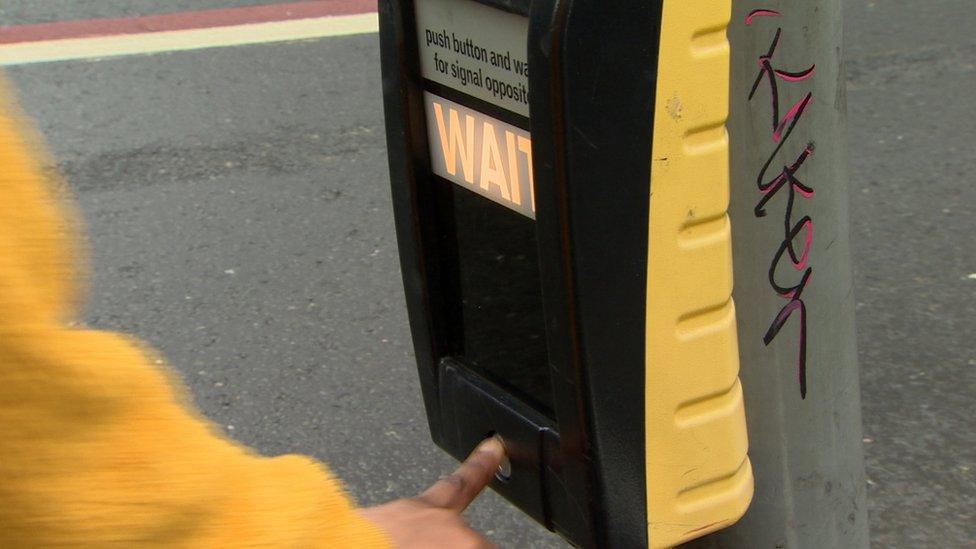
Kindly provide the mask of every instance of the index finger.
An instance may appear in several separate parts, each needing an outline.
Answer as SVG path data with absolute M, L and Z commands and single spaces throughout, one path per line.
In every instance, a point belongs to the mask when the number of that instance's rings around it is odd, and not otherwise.
M 448 509 L 461 514 L 487 485 L 503 461 L 505 452 L 502 443 L 497 438 L 493 437 L 482 442 L 451 476 L 439 480 L 417 498 L 433 506 Z

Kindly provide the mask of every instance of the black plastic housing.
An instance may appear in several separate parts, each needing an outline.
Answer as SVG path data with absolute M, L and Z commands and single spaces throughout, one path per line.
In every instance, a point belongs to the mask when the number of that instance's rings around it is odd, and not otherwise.
M 426 410 L 434 442 L 460 460 L 485 436 L 497 432 L 505 438 L 514 470 L 509 481 L 495 480 L 491 486 L 535 519 L 577 545 L 592 547 L 639 547 L 647 545 L 644 428 L 645 309 L 651 145 L 658 40 L 661 12 L 661 1 L 633 2 L 482 0 L 485 4 L 529 17 L 530 117 L 527 121 L 457 92 L 450 99 L 531 130 L 536 202 L 535 229 L 553 407 L 548 415 L 467 367 L 456 352 L 457 275 L 449 266 L 456 251 L 445 245 L 442 194 L 446 182 L 431 173 L 422 91 L 451 92 L 421 78 L 412 0 L 379 1 L 383 86 L 394 210 L 409 317 Z

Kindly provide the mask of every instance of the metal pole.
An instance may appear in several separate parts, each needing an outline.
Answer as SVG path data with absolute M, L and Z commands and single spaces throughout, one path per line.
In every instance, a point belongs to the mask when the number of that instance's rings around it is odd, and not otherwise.
M 748 511 L 738 524 L 694 543 L 695 547 L 849 549 L 868 548 L 868 535 L 855 333 L 847 171 L 845 83 L 841 49 L 841 0 L 736 0 L 728 32 L 732 50 L 729 130 L 731 138 L 731 216 L 739 349 L 756 494 Z

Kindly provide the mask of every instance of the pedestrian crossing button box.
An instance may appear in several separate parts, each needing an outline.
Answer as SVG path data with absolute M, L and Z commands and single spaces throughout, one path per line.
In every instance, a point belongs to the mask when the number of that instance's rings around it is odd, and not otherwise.
M 492 488 L 545 526 L 577 545 L 592 547 L 667 547 L 734 523 L 748 505 L 752 486 L 738 373 L 727 216 L 728 188 L 727 141 L 728 46 L 724 35 L 730 0 L 623 2 L 508 0 L 387 0 L 379 3 L 383 87 L 393 205 L 407 306 L 426 411 L 434 443 L 460 460 L 484 438 L 496 434 L 505 440 L 511 471 L 492 480 Z

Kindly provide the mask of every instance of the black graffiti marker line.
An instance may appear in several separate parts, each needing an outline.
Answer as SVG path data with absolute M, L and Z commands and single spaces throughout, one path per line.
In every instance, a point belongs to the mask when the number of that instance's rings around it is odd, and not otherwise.
M 814 152 L 814 145 L 809 141 L 791 165 L 785 165 L 775 177 L 766 182 L 768 171 L 812 102 L 813 94 L 809 92 L 792 106 L 784 116 L 780 118 L 780 95 L 777 80 L 794 83 L 810 79 L 815 71 L 815 64 L 802 71 L 785 71 L 773 67 L 773 59 L 783 33 L 782 28 L 777 28 L 767 52 L 758 59 L 760 69 L 748 95 L 748 101 L 752 101 L 764 79 L 769 84 L 771 105 L 771 136 L 776 145 L 759 172 L 756 183 L 763 196 L 754 208 L 754 215 L 761 218 L 767 216 L 766 205 L 783 187 L 787 188 L 787 202 L 783 217 L 784 236 L 772 258 L 768 270 L 768 283 L 778 295 L 789 300 L 776 315 L 763 336 L 764 345 L 768 346 L 777 336 L 794 312 L 798 312 L 799 334 L 797 366 L 797 374 L 801 397 L 805 399 L 807 391 L 806 368 L 807 329 L 806 306 L 802 295 L 812 275 L 813 268 L 808 265 L 813 236 L 813 219 L 808 215 L 793 223 L 793 211 L 797 193 L 805 199 L 811 199 L 816 191 L 796 178 L 797 172 Z M 803 272 L 798 283 L 789 287 L 777 281 L 776 270 L 785 255 L 789 256 L 793 269 Z M 756 9 L 745 17 L 745 25 L 751 25 L 755 17 L 778 17 L 781 13 L 768 9 Z M 802 250 L 798 253 L 794 244 L 802 232 L 804 236 Z
M 757 186 L 761 192 L 766 193 L 767 189 L 776 182 L 776 178 L 768 183 L 763 183 L 769 168 L 781 150 L 787 142 L 793 131 L 805 112 L 807 108 L 813 101 L 812 93 L 809 93 L 796 103 L 782 122 L 779 127 L 783 130 L 785 127 L 785 132 L 780 133 L 778 137 L 774 134 L 774 141 L 777 141 L 777 145 L 767 159 L 757 176 Z M 797 160 L 801 165 L 813 152 L 813 146 L 808 143 L 807 147 L 800 155 Z
M 796 172 L 809 156 L 813 154 L 814 147 L 812 143 L 808 144 L 791 166 L 784 166 L 782 172 L 766 185 L 760 184 L 760 189 L 765 195 L 754 208 L 755 217 L 766 217 L 765 204 L 784 186 L 788 184 L 788 193 L 787 206 L 784 218 L 784 234 L 789 234 L 792 230 L 791 222 L 796 193 L 800 193 L 806 199 L 812 198 L 815 193 L 814 189 L 805 185 L 794 176 Z M 806 266 L 809 250 L 809 246 L 812 240 L 812 220 L 808 227 L 803 254 L 798 258 L 793 244 L 794 240 L 789 241 L 787 249 L 796 269 L 801 270 Z
M 803 301 L 799 299 L 793 299 L 781 309 L 763 337 L 764 344 L 768 346 L 778 334 L 780 330 L 795 310 L 799 310 L 800 333 L 798 347 L 799 347 L 798 356 L 797 373 L 801 396 L 804 400 L 807 392 L 806 369 L 806 352 L 807 340 L 806 336 L 807 330 L 806 307 Z
M 779 140 L 779 134 L 782 129 L 779 114 L 779 92 L 777 82 L 777 78 L 790 82 L 796 82 L 808 79 L 815 73 L 815 64 L 806 70 L 792 72 L 777 69 L 772 66 L 772 58 L 776 51 L 782 34 L 782 29 L 778 27 L 771 44 L 766 54 L 760 56 L 759 61 L 760 69 L 750 91 L 748 98 L 752 99 L 763 79 L 767 79 L 770 87 L 772 108 L 772 124 L 774 131 L 774 139 Z

